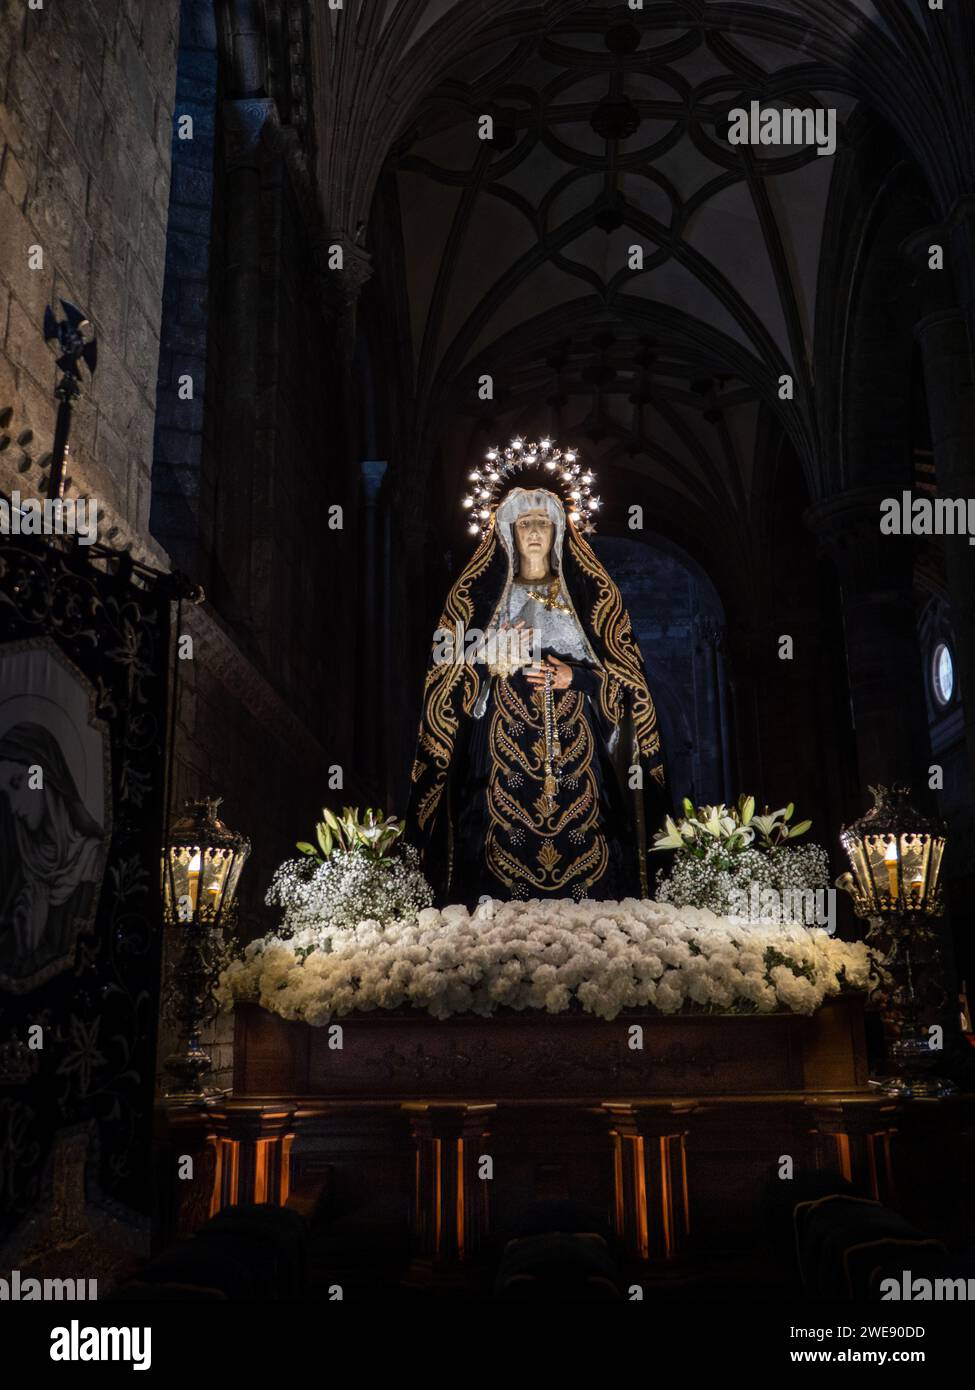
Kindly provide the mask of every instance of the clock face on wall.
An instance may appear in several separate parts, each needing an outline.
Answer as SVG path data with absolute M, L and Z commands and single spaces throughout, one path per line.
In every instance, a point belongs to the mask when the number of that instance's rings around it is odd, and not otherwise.
M 951 703 L 955 690 L 956 683 L 954 657 L 948 644 L 941 642 L 935 649 L 932 660 L 932 681 L 935 697 L 940 706 L 945 707 Z

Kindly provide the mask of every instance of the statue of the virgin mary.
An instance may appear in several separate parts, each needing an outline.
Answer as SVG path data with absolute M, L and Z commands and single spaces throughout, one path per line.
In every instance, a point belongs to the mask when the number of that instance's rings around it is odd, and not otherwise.
M 467 500 L 481 524 L 482 542 L 448 594 L 427 672 L 407 820 L 408 836 L 420 852 L 423 868 L 440 902 L 475 904 L 479 899 L 590 898 L 605 900 L 647 896 L 647 836 L 668 812 L 661 745 L 645 670 L 619 591 L 582 534 L 590 529 L 591 477 L 572 452 L 516 441 L 511 449 L 490 452 L 485 473 L 474 472 L 475 495 Z M 569 509 L 551 487 L 509 486 L 529 465 L 543 483 L 562 483 Z

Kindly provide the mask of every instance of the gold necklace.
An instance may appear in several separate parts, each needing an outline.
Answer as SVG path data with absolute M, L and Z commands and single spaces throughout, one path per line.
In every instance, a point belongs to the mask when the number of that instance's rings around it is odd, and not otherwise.
M 570 606 L 560 601 L 560 582 L 557 577 L 551 581 L 546 592 L 541 592 L 534 589 L 526 589 L 526 596 L 541 603 L 547 611 L 558 611 L 564 613 L 572 613 Z

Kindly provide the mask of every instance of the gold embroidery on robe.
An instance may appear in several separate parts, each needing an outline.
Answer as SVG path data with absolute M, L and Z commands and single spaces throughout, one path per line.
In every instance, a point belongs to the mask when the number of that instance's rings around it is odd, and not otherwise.
M 437 662 L 430 667 L 425 681 L 420 726 L 420 745 L 430 756 L 437 770 L 433 785 L 423 794 L 417 810 L 417 824 L 422 830 L 433 816 L 440 804 L 459 726 L 457 698 L 460 694 L 460 708 L 464 714 L 471 715 L 480 689 L 480 678 L 474 665 L 462 660 Z M 493 519 L 491 529 L 449 592 L 438 628 L 451 633 L 466 632 L 473 614 L 473 603 L 470 596 L 471 586 L 490 564 L 495 548 Z
M 486 863 L 499 881 L 517 893 L 580 893 L 594 886 L 606 871 L 609 859 L 607 840 L 601 829 L 597 782 L 593 762 L 595 750 L 592 730 L 584 712 L 585 694 L 571 688 L 557 695 L 554 708 L 556 724 L 561 731 L 561 749 L 554 765 L 559 781 L 553 810 L 548 811 L 544 794 L 544 716 L 542 691 L 535 691 L 530 702 L 522 698 L 507 679 L 497 679 L 494 689 L 495 699 L 489 734 L 491 766 L 487 792 L 487 805 L 490 822 L 485 845 Z M 554 843 L 562 836 L 580 851 L 570 860 Z
M 661 745 L 654 706 L 642 669 L 642 661 L 632 633 L 631 623 L 619 590 L 607 573 L 586 541 L 572 529 L 567 528 L 567 539 L 573 557 L 579 565 L 599 585 L 599 595 L 593 607 L 591 621 L 595 633 L 604 640 L 606 649 L 605 668 L 601 673 L 600 701 L 603 712 L 611 721 L 618 722 L 619 684 L 624 686 L 633 693 L 633 723 L 639 750 L 644 757 L 653 758 L 659 754 Z M 663 772 L 655 767 L 651 771 L 656 781 L 663 783 Z

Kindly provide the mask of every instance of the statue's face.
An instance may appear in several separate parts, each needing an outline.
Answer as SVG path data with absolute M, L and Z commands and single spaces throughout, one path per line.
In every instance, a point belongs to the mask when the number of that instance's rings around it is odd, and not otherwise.
M 522 559 L 547 560 L 551 553 L 555 532 L 555 525 L 544 510 L 540 509 L 526 512 L 517 518 L 513 527 L 518 554 Z

